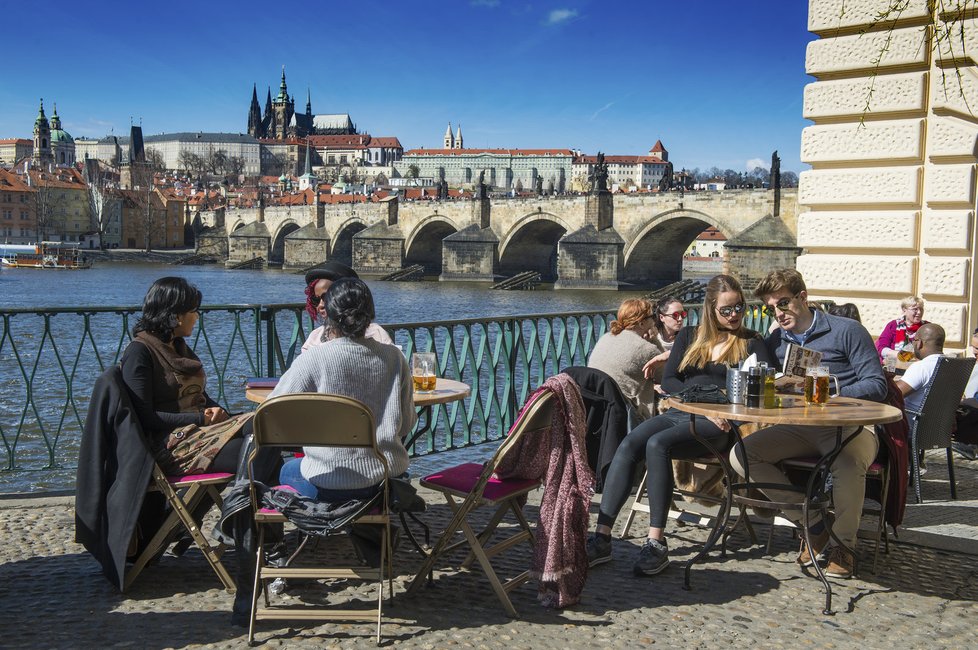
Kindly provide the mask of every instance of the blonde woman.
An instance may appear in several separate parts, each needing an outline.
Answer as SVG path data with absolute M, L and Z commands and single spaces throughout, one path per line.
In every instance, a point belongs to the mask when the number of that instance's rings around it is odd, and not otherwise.
M 607 473 L 595 532 L 588 541 L 587 551 L 591 567 L 611 560 L 610 532 L 616 518 L 629 496 L 636 467 L 644 460 L 647 466 L 647 490 L 650 512 L 650 526 L 647 538 L 633 567 L 636 576 L 650 576 L 660 573 L 669 563 L 664 528 L 673 491 L 672 459 L 694 459 L 709 451 L 689 433 L 689 414 L 672 409 L 644 422 L 631 431 L 619 447 Z M 679 331 L 665 369 L 662 386 L 670 394 L 696 384 L 725 384 L 727 366 L 739 363 L 751 354 L 757 354 L 758 361 L 771 363 L 771 358 L 759 334 L 743 326 L 746 303 L 739 281 L 727 275 L 717 275 L 707 285 L 702 317 L 699 327 L 686 327 Z M 728 446 L 732 422 L 696 416 L 696 430 L 700 436 L 721 447 Z
M 653 305 L 645 299 L 629 299 L 622 302 L 608 332 L 597 341 L 588 361 L 587 367 L 603 371 L 614 380 L 621 392 L 640 420 L 645 420 L 653 415 L 655 396 L 653 382 L 647 379 L 644 368 L 652 360 L 664 351 L 655 342 Z
M 924 302 L 919 296 L 909 296 L 901 301 L 902 316 L 889 322 L 885 327 L 876 342 L 876 346 L 881 358 L 885 358 L 887 353 L 895 353 L 906 347 L 910 347 L 918 329 L 929 321 L 923 320 L 924 308 Z

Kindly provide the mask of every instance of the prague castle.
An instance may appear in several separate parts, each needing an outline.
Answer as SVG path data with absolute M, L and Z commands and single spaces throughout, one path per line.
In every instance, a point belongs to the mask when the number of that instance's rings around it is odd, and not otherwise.
M 287 88 L 285 70 L 283 65 L 279 94 L 273 98 L 269 87 L 263 112 L 260 107 L 257 94 L 257 86 L 253 87 L 253 94 L 248 115 L 248 134 L 258 139 L 286 140 L 292 138 L 304 138 L 311 135 L 357 135 L 356 127 L 348 114 L 325 114 L 313 115 L 311 105 L 311 96 L 307 91 L 307 100 L 304 114 L 295 111 L 295 97 L 289 95 Z

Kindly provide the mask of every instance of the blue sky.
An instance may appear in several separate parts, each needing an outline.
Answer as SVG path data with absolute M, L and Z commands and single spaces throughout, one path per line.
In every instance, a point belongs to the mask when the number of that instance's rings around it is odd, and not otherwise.
M 588 153 L 643 154 L 660 138 L 678 167 L 747 169 L 749 160 L 769 162 L 771 150 L 779 149 L 783 170 L 803 170 L 799 157 L 803 87 L 811 80 L 804 72 L 808 2 L 804 0 L 668 0 L 369 0 L 293 3 L 257 2 L 69 2 L 3 2 L 7 60 L 0 82 L 0 138 L 30 137 L 40 96 L 49 115 L 55 101 L 65 129 L 76 138 L 128 133 L 130 118 L 142 122 L 145 134 L 191 130 L 245 132 L 252 84 L 257 82 L 262 106 L 267 86 L 276 94 L 283 63 L 300 111 L 310 88 L 314 113 L 346 112 L 368 134 L 397 136 L 406 148 L 440 146 L 447 122 L 461 123 L 466 147 L 578 148 Z

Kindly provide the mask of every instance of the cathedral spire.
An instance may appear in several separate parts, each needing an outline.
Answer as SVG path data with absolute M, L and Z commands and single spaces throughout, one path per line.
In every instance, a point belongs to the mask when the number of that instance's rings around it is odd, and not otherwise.
M 249 110 L 248 121 L 248 133 L 254 137 L 259 137 L 259 130 L 261 122 L 261 111 L 257 96 L 257 88 L 256 84 L 253 84 L 253 94 Z
M 287 90 L 285 70 L 284 64 L 282 68 L 282 73 L 279 98 L 284 101 L 288 101 L 288 95 Z
M 307 93 L 306 114 L 310 117 L 312 113 L 311 106 L 311 91 L 307 86 Z
M 444 149 L 454 149 L 454 137 L 452 132 L 451 123 L 449 122 L 447 126 L 446 131 L 444 137 Z
M 459 149 L 463 149 L 463 138 L 460 123 L 457 128 L 457 133 L 455 137 L 454 148 Z

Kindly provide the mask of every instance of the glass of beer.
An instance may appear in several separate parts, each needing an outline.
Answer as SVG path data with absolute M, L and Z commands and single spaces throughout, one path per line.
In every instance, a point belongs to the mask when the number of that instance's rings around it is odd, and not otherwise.
M 914 360 L 915 356 L 912 341 L 907 340 L 899 351 L 897 355 L 900 362 L 909 362 Z
M 838 395 L 839 390 L 837 377 L 829 373 L 829 368 L 825 366 L 818 366 L 807 369 L 805 379 L 804 398 L 806 403 L 821 406 L 825 404 L 830 396 L 829 392 L 830 378 L 835 382 L 835 395 Z
M 415 392 L 428 392 L 434 390 L 436 383 L 436 357 L 435 353 L 414 353 L 412 356 L 412 368 L 413 384 Z

